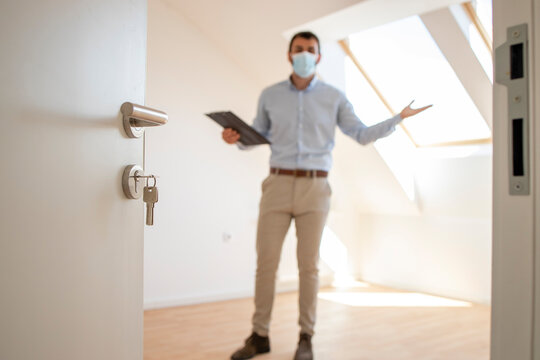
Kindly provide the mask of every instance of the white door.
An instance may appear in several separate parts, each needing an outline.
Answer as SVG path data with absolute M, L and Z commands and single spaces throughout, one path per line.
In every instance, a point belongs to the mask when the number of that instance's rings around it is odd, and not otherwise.
M 493 0 L 494 30 L 494 48 L 499 46 L 507 41 L 507 28 L 521 24 L 528 23 L 529 98 L 529 159 L 525 163 L 530 171 L 526 174 L 530 181 L 530 193 L 526 195 L 510 195 L 511 182 L 508 175 L 514 175 L 514 165 L 509 162 L 514 159 L 510 138 L 512 120 L 523 116 L 509 116 L 508 87 L 498 84 L 494 85 L 494 121 L 493 134 L 494 138 L 493 211 L 493 274 L 491 360 L 521 360 L 540 359 L 540 321 L 538 320 L 540 307 L 535 307 L 535 301 L 540 304 L 540 231 L 535 224 L 540 224 L 540 180 L 535 173 L 537 169 L 536 162 L 540 157 L 540 79 L 540 28 L 540 0 Z M 511 108 L 520 104 L 521 98 L 513 97 Z M 515 157 L 515 162 L 519 164 L 519 159 Z M 522 171 L 516 170 L 518 176 Z
M 143 275 L 143 207 L 141 201 L 124 199 L 121 184 L 123 167 L 129 164 L 142 164 L 143 148 L 142 139 L 129 139 L 124 135 L 119 110 L 124 100 L 144 104 L 146 44 L 146 0 L 3 0 L 0 6 L 0 209 L 0 360 L 65 360 L 142 359 L 143 309 L 142 287 Z

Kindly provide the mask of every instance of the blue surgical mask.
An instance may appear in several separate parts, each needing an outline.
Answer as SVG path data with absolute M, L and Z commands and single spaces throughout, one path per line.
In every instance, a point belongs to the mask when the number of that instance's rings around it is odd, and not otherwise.
M 309 52 L 305 51 L 306 52 L 299 53 L 292 55 L 293 64 L 293 69 L 296 74 L 302 78 L 306 78 L 310 76 L 315 73 L 316 63 L 317 59 L 317 55 L 313 54 Z

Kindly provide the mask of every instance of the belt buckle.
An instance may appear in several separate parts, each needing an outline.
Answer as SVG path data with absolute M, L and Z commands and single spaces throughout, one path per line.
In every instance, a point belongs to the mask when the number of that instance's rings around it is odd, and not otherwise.
M 316 174 L 316 171 L 312 169 L 307 169 L 302 171 L 306 172 L 305 173 L 305 176 L 310 178 L 314 178 Z

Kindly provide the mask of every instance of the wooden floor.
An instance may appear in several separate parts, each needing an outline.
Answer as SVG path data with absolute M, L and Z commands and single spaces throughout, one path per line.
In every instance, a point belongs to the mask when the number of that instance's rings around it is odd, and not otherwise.
M 409 293 L 360 283 L 357 287 L 341 289 L 320 289 L 316 333 L 313 339 L 315 360 L 489 360 L 489 346 L 490 307 L 448 300 L 421 294 Z M 253 308 L 252 298 L 147 311 L 144 316 L 144 360 L 194 360 L 201 359 L 210 360 L 229 359 L 231 353 L 241 345 L 250 332 L 250 319 Z M 258 360 L 292 360 L 298 336 L 297 317 L 297 293 L 283 293 L 276 297 L 270 336 L 272 352 L 255 358 Z

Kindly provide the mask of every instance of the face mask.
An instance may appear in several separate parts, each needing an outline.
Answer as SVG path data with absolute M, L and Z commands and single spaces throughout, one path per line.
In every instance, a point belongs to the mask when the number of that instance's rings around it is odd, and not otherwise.
M 314 74 L 316 66 L 317 55 L 305 51 L 305 52 L 300 53 L 292 55 L 293 65 L 293 69 L 296 74 L 302 78 L 306 78 Z

